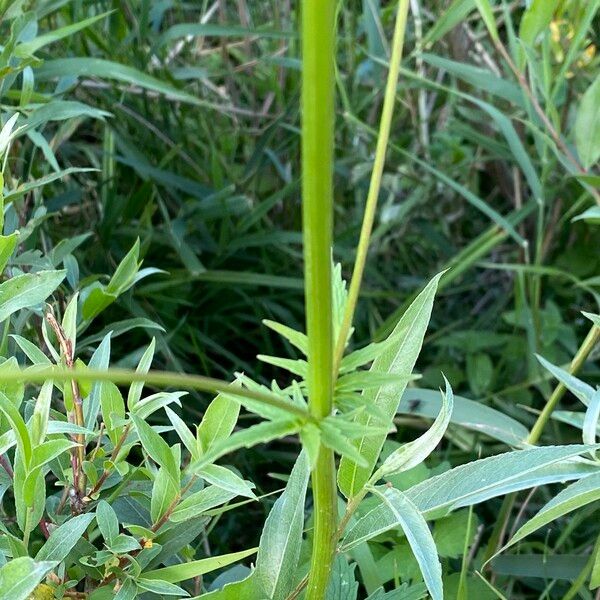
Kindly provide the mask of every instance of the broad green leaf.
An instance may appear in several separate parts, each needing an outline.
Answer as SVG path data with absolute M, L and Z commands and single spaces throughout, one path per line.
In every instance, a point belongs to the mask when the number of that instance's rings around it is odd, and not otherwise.
M 588 406 L 595 391 L 593 387 L 580 380 L 566 371 L 554 365 L 541 356 L 537 355 L 536 356 L 539 362 L 575 396 L 586 406 Z
M 179 466 L 176 462 L 169 446 L 156 431 L 144 421 L 135 415 L 131 415 L 143 447 L 147 454 L 169 474 L 175 484 L 179 486 L 179 477 L 180 473 Z
M 212 485 L 205 488 L 186 497 L 180 502 L 172 513 L 170 519 L 173 522 L 182 522 L 198 516 L 211 509 L 227 502 L 234 498 L 237 494 L 228 490 Z
M 78 444 L 70 440 L 62 439 L 46 440 L 44 443 L 34 448 L 32 453 L 31 468 L 37 468 L 43 466 L 61 454 L 69 450 Z
M 388 487 L 376 492 L 386 509 L 383 519 L 379 519 L 372 511 L 366 514 L 375 517 L 368 521 L 360 519 L 357 523 L 348 533 L 343 540 L 342 551 L 346 551 L 377 535 L 395 527 L 401 527 L 408 541 L 419 566 L 428 589 L 433 600 L 443 600 L 442 570 L 433 537 L 425 520 L 415 505 L 401 492 L 393 488 Z
M 257 547 L 244 551 L 217 556 L 161 568 L 143 573 L 144 578 L 150 580 L 161 580 L 170 583 L 176 583 L 197 577 L 221 568 L 250 556 L 256 553 Z
M 596 163 L 600 157 L 600 74 L 596 78 L 584 94 L 578 107 L 575 124 L 575 141 L 579 157 L 585 169 L 588 169 Z
M 94 283 L 88 290 L 90 291 L 83 297 L 82 310 L 82 315 L 85 320 L 90 320 L 98 315 L 109 306 L 116 301 L 118 295 L 109 293 L 98 283 Z
M 113 444 L 116 445 L 121 434 L 123 427 L 116 424 L 125 417 L 125 404 L 121 393 L 118 387 L 113 382 L 107 381 L 98 382 L 98 393 L 100 397 L 100 402 L 102 414 L 102 418 L 109 436 Z
M 39 305 L 47 299 L 56 289 L 60 284 L 66 275 L 66 271 L 62 270 L 60 271 L 40 271 L 36 273 L 28 273 L 11 278 L 0 285 L 0 322 L 4 321 L 15 312 L 24 308 L 31 308 Z
M 218 394 L 211 402 L 205 412 L 197 431 L 197 438 L 200 451 L 204 453 L 208 451 L 214 445 L 227 439 L 231 434 L 237 422 L 240 408 L 240 403 L 229 396 L 222 394 Z
M 127 553 L 141 550 L 140 544 L 134 537 L 127 535 L 123 534 L 119 534 L 113 541 L 110 545 L 110 550 L 116 554 L 127 554 Z
M 381 477 L 387 476 L 411 469 L 425 460 L 441 441 L 451 420 L 454 404 L 453 392 L 448 382 L 444 377 L 446 386 L 445 393 L 441 394 L 443 399 L 442 408 L 439 414 L 429 429 L 415 441 L 405 444 L 390 454 L 378 471 Z
M 3 272 L 9 260 L 13 253 L 17 243 L 19 235 L 17 231 L 7 236 L 0 236 L 0 272 Z
M 265 523 L 261 537 L 256 561 L 255 580 L 259 597 L 276 600 L 280 598 L 286 598 L 297 582 L 296 577 L 304 524 L 305 497 L 310 473 L 310 467 L 307 455 L 303 452 L 298 457 L 284 491 L 273 506 Z
M 399 321 L 391 335 L 401 331 L 405 332 L 397 344 L 389 348 L 374 361 L 370 370 L 377 373 L 387 373 L 410 377 L 420 351 L 433 306 L 433 301 L 439 280 L 442 274 L 437 274 L 416 298 Z M 347 497 L 352 497 L 366 484 L 376 463 L 386 438 L 385 434 L 373 436 L 365 436 L 354 443 L 361 456 L 367 461 L 367 467 L 361 467 L 354 460 L 342 458 L 338 474 L 338 483 L 341 491 Z M 365 391 L 364 395 L 368 402 L 376 405 L 391 423 L 398 407 L 399 402 L 406 387 L 406 382 L 394 385 L 388 385 L 376 391 Z M 370 415 L 360 414 L 356 420 L 367 427 L 374 418 Z
M 598 473 L 584 478 L 572 484 L 560 492 L 555 496 L 533 517 L 520 528 L 502 550 L 504 550 L 549 523 L 577 509 L 587 505 L 600 499 L 600 473 Z
M 114 600 L 133 600 L 138 597 L 138 593 L 137 587 L 134 581 L 128 578 L 123 581 L 123 582 L 116 595 L 114 595 Z
M 213 485 L 221 488 L 235 494 L 253 499 L 257 499 L 252 489 L 255 486 L 244 480 L 228 468 L 218 465 L 212 464 L 205 467 L 197 472 L 201 477 Z
M 495 409 L 478 402 L 454 395 L 454 408 L 451 418 L 451 422 L 471 430 L 479 432 L 512 446 L 522 446 L 529 433 L 526 427 L 516 420 Z M 404 392 L 398 413 L 416 415 L 432 418 L 439 414 L 442 407 L 442 398 L 439 391 L 414 388 L 409 388 Z
M 118 295 L 122 293 L 130 287 L 133 282 L 141 264 L 139 260 L 140 241 L 138 237 L 133 246 L 119 264 L 107 286 L 106 291 L 111 294 Z
M 48 357 L 36 346 L 33 343 L 19 335 L 11 335 L 19 347 L 31 361 L 33 364 L 50 365 L 53 364 Z
M 95 517 L 95 513 L 85 513 L 74 517 L 64 523 L 53 531 L 48 539 L 36 555 L 36 560 L 40 561 L 44 560 L 57 561 L 59 562 L 64 560 L 76 543 L 80 540 L 84 533 Z
M 161 519 L 172 504 L 177 499 L 180 489 L 173 479 L 164 468 L 160 468 L 156 474 L 152 490 L 151 503 L 151 520 L 156 523 Z
M 45 561 L 35 561 L 29 557 L 20 557 L 9 561 L 0 568 L 0 582 L 1 598 L 8 600 L 28 600 L 31 594 L 39 583 L 50 570 L 55 567 L 57 563 Z
M 112 544 L 113 542 L 119 534 L 119 523 L 118 518 L 114 510 L 106 500 L 101 500 L 96 507 L 96 521 L 104 539 L 108 545 Z
M 522 42 L 527 46 L 533 46 L 538 36 L 549 26 L 559 2 L 559 0 L 532 0 L 532 1 L 522 17 L 519 29 L 519 36 Z
M 218 589 L 194 598 L 191 600 L 256 600 L 255 587 L 254 570 L 248 576 L 241 580 L 225 584 L 222 588 Z

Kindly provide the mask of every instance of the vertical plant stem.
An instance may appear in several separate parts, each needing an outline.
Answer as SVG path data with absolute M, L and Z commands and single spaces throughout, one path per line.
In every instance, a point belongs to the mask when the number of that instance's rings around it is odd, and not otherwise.
M 526 441 L 531 444 L 536 444 L 539 440 L 544 429 L 553 412 L 566 390 L 565 386 L 560 382 L 554 390 L 544 408 L 538 417 Z M 593 324 L 585 339 L 572 361 L 568 370 L 572 374 L 577 373 L 600 338 L 600 328 Z
M 335 0 L 302 0 L 302 27 L 303 82 L 302 89 L 302 169 L 303 229 L 305 272 L 305 296 L 308 342 L 308 362 L 309 410 L 318 421 L 326 417 L 332 412 L 333 392 L 333 364 L 331 265 L 333 205 L 334 87 Z M 314 525 L 313 546 L 307 598 L 315 600 L 324 598 L 333 557 L 333 534 L 336 526 L 337 502 L 335 467 L 333 452 L 322 445 L 312 476 L 312 484 L 314 504 Z
M 334 374 L 337 374 L 344 351 L 349 331 L 352 324 L 365 266 L 371 233 L 373 226 L 384 166 L 396 94 L 408 12 L 409 0 L 400 0 L 396 20 L 392 46 L 392 52 L 389 67 L 379 131 L 370 183 L 355 261 L 349 290 L 348 299 L 334 353 Z

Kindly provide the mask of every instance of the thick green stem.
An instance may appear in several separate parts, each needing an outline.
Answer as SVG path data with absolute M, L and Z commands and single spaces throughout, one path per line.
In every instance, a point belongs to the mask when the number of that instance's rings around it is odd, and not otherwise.
M 335 0 L 302 0 L 302 46 L 303 68 L 302 103 L 302 171 L 303 227 L 305 270 L 305 296 L 308 343 L 308 373 L 309 409 L 313 417 L 320 420 L 331 414 L 333 398 L 333 363 L 331 264 L 333 205 L 334 88 L 335 83 L 334 66 Z M 307 599 L 320 600 L 325 597 L 333 556 L 333 535 L 336 526 L 337 500 L 334 456 L 331 450 L 321 446 L 318 459 L 312 474 L 312 482 L 314 505 L 314 524 L 313 547 L 307 594 Z
M 336 342 L 334 358 L 334 375 L 338 371 L 344 351 L 349 331 L 352 324 L 366 262 L 370 238 L 373 226 L 378 197 L 379 196 L 395 101 L 407 19 L 409 0 L 400 0 L 396 19 L 390 63 L 376 148 L 374 161 L 357 251 L 345 310 L 339 336 Z

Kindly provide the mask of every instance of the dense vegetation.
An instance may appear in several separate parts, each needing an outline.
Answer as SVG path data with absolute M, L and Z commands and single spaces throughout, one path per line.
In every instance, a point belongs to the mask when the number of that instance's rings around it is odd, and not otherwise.
M 0 2 L 1 193 L 0 282 L 0 599 L 145 597 L 390 599 L 600 598 L 599 464 L 595 455 L 600 407 L 600 316 L 600 72 L 597 51 L 600 0 L 413 0 L 149 2 L 91 2 L 4 0 Z

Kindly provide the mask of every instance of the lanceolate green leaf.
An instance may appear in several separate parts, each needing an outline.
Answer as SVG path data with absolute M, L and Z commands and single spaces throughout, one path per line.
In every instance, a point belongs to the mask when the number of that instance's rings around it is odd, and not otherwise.
M 222 394 L 218 394 L 212 401 L 208 407 L 198 428 L 197 437 L 200 452 L 206 452 L 216 444 L 227 439 L 233 430 L 237 421 L 240 409 L 240 403 L 232 397 Z
M 532 518 L 520 528 L 505 547 L 506 548 L 516 543 L 537 530 L 551 522 L 577 509 L 587 505 L 600 499 L 600 473 L 596 473 L 580 480 L 572 484 L 560 492 L 553 498 Z
M 349 531 L 343 542 L 342 550 L 345 551 L 350 549 L 383 531 L 400 526 L 404 532 L 419 566 L 428 589 L 433 600 L 443 600 L 442 570 L 433 537 L 425 520 L 412 502 L 399 490 L 392 488 L 384 488 L 378 495 L 387 509 L 385 516 L 388 521 L 372 519 L 370 532 L 361 521 Z M 363 533 L 362 537 L 356 534 Z
M 497 41 L 499 38 L 498 31 L 496 25 L 496 23 L 490 2 L 490 0 L 474 0 L 475 4 L 477 7 L 493 41 Z
M 234 498 L 237 494 L 231 491 L 211 485 L 186 497 L 180 502 L 172 513 L 170 520 L 173 522 L 182 522 L 194 518 L 215 507 L 225 503 Z
M 221 568 L 255 554 L 257 550 L 255 547 L 244 551 L 222 555 L 166 567 L 150 571 L 143 573 L 143 578 L 151 580 L 161 580 L 170 583 L 176 583 L 197 577 Z
M 206 481 L 216 486 L 235 494 L 255 499 L 256 497 L 252 490 L 253 485 L 244 480 L 228 468 L 218 465 L 212 464 L 203 468 L 199 473 Z
M 510 452 L 468 463 L 431 478 L 406 490 L 405 495 L 425 517 L 440 516 L 454 509 L 471 505 L 511 492 L 547 483 L 567 480 L 598 472 L 598 467 L 592 465 L 589 470 L 585 468 L 579 469 L 579 463 L 567 463 L 568 468 L 564 468 L 565 461 L 590 450 L 591 446 L 581 445 L 550 446 Z M 367 540 L 395 526 L 396 518 L 388 506 L 382 503 L 371 510 L 358 520 L 348 535 L 354 540 Z M 380 491 L 384 492 L 388 488 L 382 487 Z
M 285 436 L 294 434 L 300 430 L 301 426 L 296 420 L 280 419 L 281 420 L 263 422 L 245 429 L 236 432 L 229 437 L 212 446 L 209 452 L 200 457 L 200 459 L 191 463 L 190 468 L 196 470 L 203 468 L 206 464 L 211 464 L 223 456 L 238 449 L 252 447 L 261 443 L 265 443 Z
M 415 440 L 402 446 L 390 454 L 383 464 L 378 472 L 382 477 L 410 469 L 418 465 L 426 459 L 440 442 L 449 424 L 453 410 L 454 404 L 453 392 L 447 380 L 445 380 L 446 384 L 446 391 L 442 395 L 443 401 L 441 411 L 432 425 L 422 436 Z
M 16 558 L 5 564 L 0 569 L 0 583 L 1 597 L 12 600 L 27 600 L 38 584 L 42 579 L 56 564 L 55 562 L 35 561 L 29 557 Z
M 178 485 L 180 472 L 169 446 L 156 431 L 142 419 L 134 415 L 130 416 L 134 422 L 143 447 L 147 454 L 158 464 L 164 468 L 176 485 Z
M 590 167 L 597 161 L 600 156 L 600 76 L 599 74 L 582 97 L 577 113 L 575 125 L 575 137 L 576 145 L 580 160 L 586 169 Z
M 537 38 L 549 25 L 553 17 L 554 12 L 559 2 L 558 0 L 532 0 L 528 8 L 524 13 L 521 20 L 519 31 L 519 36 L 522 42 L 528 46 L 533 46 Z
M 412 372 L 421 348 L 431 313 L 435 294 L 441 274 L 437 274 L 428 284 L 409 307 L 396 326 L 394 332 L 405 331 L 404 335 L 399 337 L 398 343 L 387 349 L 373 363 L 370 371 L 388 373 L 408 377 Z M 338 483 L 341 491 L 348 497 L 354 496 L 367 482 L 376 463 L 386 438 L 385 434 L 362 437 L 354 443 L 359 452 L 367 462 L 367 467 L 362 467 L 350 459 L 343 457 L 338 474 Z M 405 382 L 393 385 L 387 385 L 378 390 L 366 390 L 365 395 L 369 403 L 375 404 L 388 419 L 391 424 L 401 398 L 406 386 Z M 360 414 L 356 420 L 367 427 L 374 418 L 366 414 Z
M 15 232 L 7 236 L 0 236 L 0 272 L 3 272 L 16 246 L 18 239 L 18 234 L 19 233 Z
M 68 37 L 81 30 L 106 17 L 111 12 L 105 12 L 98 15 L 93 16 L 75 23 L 53 30 L 47 33 L 42 34 L 30 41 L 21 43 L 17 48 L 20 55 L 32 54 L 43 47 L 66 37 Z
M 588 384 L 582 381 L 563 369 L 554 365 L 541 356 L 537 355 L 538 361 L 575 396 L 586 406 L 588 406 L 594 393 L 594 388 Z
M 193 95 L 178 89 L 167 83 L 132 67 L 107 60 L 98 58 L 76 58 L 63 58 L 47 61 L 36 70 L 36 77 L 40 80 L 46 80 L 69 76 L 97 77 L 117 81 L 163 95 L 170 99 L 195 105 L 216 108 L 214 104 L 204 101 Z
M 68 554 L 75 545 L 82 537 L 87 528 L 95 518 L 95 513 L 86 513 L 74 517 L 53 531 L 48 539 L 36 555 L 36 560 L 41 561 L 48 560 L 61 562 Z
M 295 581 L 304 524 L 304 509 L 306 490 L 310 473 L 310 467 L 307 455 L 303 452 L 299 456 L 283 493 L 273 506 L 265 523 L 259 547 L 254 578 L 257 588 L 258 597 L 276 600 L 287 597 L 297 582 Z
M 516 420 L 495 409 L 478 402 L 459 396 L 454 396 L 454 408 L 451 418 L 451 422 L 471 430 L 482 433 L 511 446 L 519 446 L 524 443 L 529 433 L 526 427 Z M 410 388 L 405 391 L 397 413 L 416 415 L 433 418 L 440 412 L 442 401 L 439 391 L 414 388 Z
M 16 437 L 17 444 L 27 466 L 31 460 L 32 454 L 32 447 L 30 435 L 23 419 L 18 410 L 5 394 L 0 391 L 0 410 L 7 418 Z
M 36 306 L 42 303 L 52 294 L 62 281 L 66 275 L 66 271 L 42 271 L 35 273 L 28 273 L 11 278 L 0 285 L 0 322 L 6 320 L 10 315 L 19 310 Z
M 431 514 L 442 509 L 446 512 L 450 510 L 478 503 L 505 493 L 537 485 L 536 478 L 540 483 L 548 483 L 555 476 L 554 481 L 568 479 L 568 470 L 563 469 L 563 462 L 589 451 L 592 447 L 585 445 L 568 445 L 540 447 L 510 452 L 478 460 L 455 468 L 427 480 L 407 490 L 406 494 L 423 513 Z M 569 467 L 578 467 L 578 462 L 568 463 Z M 553 465 L 552 469 L 547 470 L 543 468 Z

